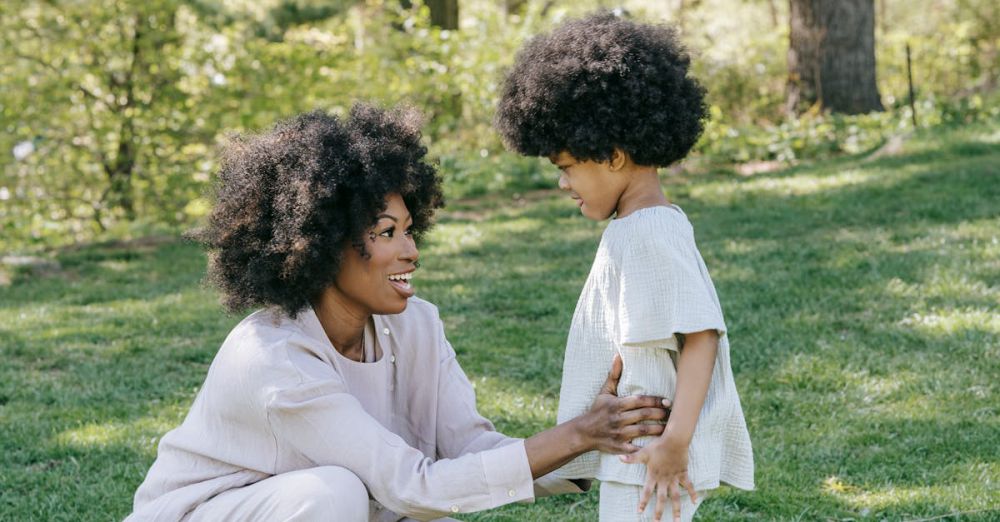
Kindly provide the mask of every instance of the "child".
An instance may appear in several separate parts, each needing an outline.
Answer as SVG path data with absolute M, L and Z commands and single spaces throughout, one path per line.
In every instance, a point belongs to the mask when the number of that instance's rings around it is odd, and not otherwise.
M 495 124 L 509 146 L 524 155 L 547 156 L 560 170 L 559 187 L 574 199 L 584 216 L 599 221 L 615 216 L 605 230 L 574 315 L 567 342 L 558 418 L 561 423 L 585 411 L 598 391 L 615 353 L 621 355 L 625 367 L 618 389 L 619 395 L 663 395 L 674 403 L 662 435 L 633 441 L 644 449 L 625 458 L 591 451 L 561 469 L 563 478 L 600 478 L 600 518 L 603 522 L 660 520 L 665 507 L 672 507 L 673 520 L 690 520 L 706 492 L 724 482 L 742 489 L 753 489 L 753 460 L 750 440 L 730 367 L 728 339 L 719 301 L 684 212 L 664 197 L 656 171 L 684 157 L 700 136 L 705 115 L 704 90 L 688 73 L 689 57 L 670 28 L 635 23 L 604 12 L 563 24 L 549 34 L 536 37 L 521 50 L 504 84 Z

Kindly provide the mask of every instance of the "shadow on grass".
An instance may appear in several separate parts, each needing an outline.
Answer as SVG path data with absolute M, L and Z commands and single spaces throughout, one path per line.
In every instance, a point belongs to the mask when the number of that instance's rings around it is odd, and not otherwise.
M 998 358 L 986 356 L 998 343 L 997 331 L 974 316 L 940 325 L 906 322 L 952 310 L 967 314 L 996 310 L 995 292 L 1000 270 L 954 250 L 989 231 L 998 217 L 1000 147 L 981 143 L 943 142 L 918 152 L 861 165 L 845 160 L 742 180 L 717 176 L 691 182 L 704 196 L 677 199 L 691 217 L 727 313 L 735 372 L 757 451 L 759 492 L 726 491 L 704 505 L 705 519 L 809 520 L 860 517 L 857 491 L 873 494 L 883 490 L 977 484 L 976 465 L 1000 460 L 993 436 L 998 429 L 996 404 L 989 402 Z M 0 354 L 6 362 L 0 369 L 0 467 L 0 504 L 49 520 L 70 512 L 78 519 L 120 518 L 152 458 L 152 440 L 180 421 L 222 339 L 239 318 L 222 315 L 212 295 L 199 288 L 205 260 L 195 246 L 177 243 L 130 253 L 100 246 L 61 256 L 65 275 L 40 279 L 18 279 L 0 290 Z M 484 209 L 473 218 L 448 218 L 442 224 L 476 228 L 483 236 L 468 243 L 434 235 L 425 247 L 419 293 L 440 307 L 449 337 L 472 381 L 484 379 L 480 400 L 503 431 L 525 436 L 553 422 L 567 328 L 604 225 L 588 222 L 559 194 L 516 208 Z M 936 491 L 886 500 L 868 516 L 888 520 L 944 515 L 960 507 L 960 492 L 941 499 Z M 866 176 L 825 189 L 773 188 L 759 180 L 782 182 L 812 172 L 820 179 L 840 169 L 864 169 Z M 476 520 L 516 520 L 531 508 L 519 506 L 472 517 Z M 522 401 L 536 398 L 544 409 L 527 415 Z M 572 499 L 551 501 L 557 510 L 579 505 Z M 837 476 L 849 486 L 841 493 L 827 483 Z M 595 503 L 588 499 L 580 519 L 591 516 Z M 725 199 L 710 196 L 728 188 Z
M 178 239 L 177 242 L 143 246 L 132 249 L 106 245 L 84 246 L 57 256 L 61 269 L 47 274 L 35 275 L 29 271 L 15 272 L 10 287 L 0 287 L 0 310 L 22 308 L 26 306 L 87 306 L 122 300 L 147 300 L 198 286 L 204 273 L 205 257 L 196 246 Z

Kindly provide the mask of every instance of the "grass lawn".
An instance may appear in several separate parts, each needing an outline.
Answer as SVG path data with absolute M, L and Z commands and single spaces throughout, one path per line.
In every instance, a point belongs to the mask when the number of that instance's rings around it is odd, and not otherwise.
M 978 127 L 921 134 L 908 143 L 904 154 L 867 163 L 850 158 L 745 178 L 723 174 L 663 180 L 669 197 L 687 210 L 722 299 L 730 330 L 733 364 L 757 457 L 757 492 L 721 489 L 702 506 L 699 520 L 1000 520 L 1000 130 Z M 58 254 L 61 270 L 43 275 L 16 272 L 0 279 L 0 518 L 0 520 L 119 520 L 129 512 L 133 493 L 154 457 L 158 437 L 181 421 L 220 342 L 240 318 L 221 313 L 214 293 L 200 284 L 205 259 L 196 247 L 177 240 L 128 246 L 98 245 Z M 586 221 L 566 198 L 549 191 L 516 200 L 493 198 L 453 203 L 422 249 L 423 268 L 415 281 L 420 295 L 438 304 L 459 358 L 477 388 L 481 411 L 508 434 L 524 436 L 554 423 L 566 329 L 604 224 Z M 596 492 L 465 516 L 464 520 L 596 520 Z

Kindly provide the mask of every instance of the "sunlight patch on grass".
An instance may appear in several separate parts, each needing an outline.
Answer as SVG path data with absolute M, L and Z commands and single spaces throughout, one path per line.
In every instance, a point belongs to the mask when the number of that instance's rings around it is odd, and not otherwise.
M 155 453 L 160 437 L 152 434 L 163 434 L 177 426 L 189 407 L 187 403 L 168 406 L 160 409 L 156 413 L 128 422 L 113 421 L 102 423 L 90 423 L 71 429 L 65 430 L 54 437 L 55 442 L 61 445 L 79 449 L 100 448 L 111 446 L 127 446 L 151 455 Z
M 429 247 L 435 254 L 458 254 L 464 250 L 481 247 L 484 237 L 481 224 L 470 223 L 449 223 L 437 225 L 433 230 Z
M 991 133 L 980 133 L 973 136 L 972 138 L 977 141 L 988 144 L 1000 144 L 1000 130 L 996 130 Z
M 914 312 L 900 320 L 898 324 L 921 332 L 938 336 L 952 335 L 969 330 L 978 330 L 1000 335 L 1000 316 L 995 309 L 975 308 L 965 309 L 943 309 L 921 312 Z
M 845 491 L 828 490 L 824 488 L 826 492 L 842 499 L 863 513 L 884 511 L 889 509 L 930 503 L 939 508 L 943 507 L 950 510 L 957 520 L 961 520 L 963 515 L 988 512 L 996 509 L 995 499 L 984 493 L 976 494 L 963 485 L 949 486 L 901 486 L 889 485 L 875 489 L 868 489 L 846 485 Z M 935 519 L 948 520 L 951 518 L 937 517 Z
M 131 261 L 111 260 L 105 260 L 96 264 L 102 269 L 118 273 L 126 272 L 131 269 L 133 264 Z
M 800 174 L 793 176 L 778 177 L 774 176 L 763 176 L 741 182 L 730 180 L 707 183 L 692 187 L 691 195 L 696 199 L 731 201 L 735 195 L 742 197 L 748 194 L 779 196 L 802 196 L 816 194 L 832 190 L 871 184 L 881 184 L 891 181 L 897 181 L 904 176 L 905 171 L 897 170 L 891 175 L 876 169 L 846 169 L 839 172 L 820 172 L 816 174 Z
M 862 404 L 870 404 L 884 401 L 917 381 L 919 377 L 912 372 L 897 371 L 890 375 L 884 376 L 873 376 L 865 372 L 859 372 L 853 375 L 853 385 L 860 395 Z
M 728 255 L 738 256 L 745 255 L 750 255 L 762 251 L 771 251 L 785 247 L 780 241 L 772 239 L 738 239 L 728 238 L 723 242 L 722 251 Z
M 719 264 L 711 272 L 713 279 L 721 281 L 724 280 L 732 282 L 755 282 L 760 275 L 759 271 L 751 267 L 745 265 L 729 264 L 723 265 Z
M 535 218 L 520 217 L 522 218 L 512 219 L 505 221 L 501 227 L 497 227 L 496 233 L 532 233 L 545 226 L 547 222 L 543 222 L 541 219 Z
M 521 390 L 517 382 L 507 379 L 488 376 L 481 376 L 471 380 L 477 396 L 480 411 L 488 418 L 501 417 L 517 418 L 520 422 L 547 424 L 554 422 L 558 405 L 558 398 L 553 395 L 542 395 Z
M 755 179 L 743 185 L 742 190 L 760 193 L 778 195 L 791 195 L 798 196 L 812 194 L 840 188 L 865 184 L 885 178 L 879 172 L 870 170 L 848 169 L 838 173 L 819 175 L 799 175 L 792 177 L 772 177 Z

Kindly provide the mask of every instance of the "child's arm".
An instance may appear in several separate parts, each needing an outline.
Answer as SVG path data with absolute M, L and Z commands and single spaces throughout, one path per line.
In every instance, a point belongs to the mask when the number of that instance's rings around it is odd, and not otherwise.
M 680 487 L 686 488 L 693 502 L 697 500 L 697 494 L 688 476 L 688 449 L 712 377 L 718 346 L 718 333 L 712 329 L 687 335 L 678 360 L 676 392 L 670 416 L 662 435 L 638 452 L 620 457 L 626 463 L 644 463 L 647 467 L 647 477 L 638 508 L 642 513 L 656 488 L 655 520 L 661 520 L 668 493 L 673 500 L 673 520 L 680 520 Z

